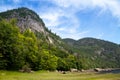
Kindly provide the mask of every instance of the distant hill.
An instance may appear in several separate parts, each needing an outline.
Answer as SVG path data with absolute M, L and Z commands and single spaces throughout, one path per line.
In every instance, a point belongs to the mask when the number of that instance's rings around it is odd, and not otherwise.
M 76 41 L 77 40 L 68 39 L 64 39 L 63 41 L 68 44 L 69 48 L 71 49 L 74 54 L 75 55 L 80 59 L 86 58 L 85 59 L 86 61 L 82 63 L 85 63 L 86 65 L 86 67 L 100 67 L 104 68 L 111 67 L 120 67 L 120 49 L 119 45 L 111 42 L 98 39 L 92 38 L 82 38 L 84 39 L 80 39 Z

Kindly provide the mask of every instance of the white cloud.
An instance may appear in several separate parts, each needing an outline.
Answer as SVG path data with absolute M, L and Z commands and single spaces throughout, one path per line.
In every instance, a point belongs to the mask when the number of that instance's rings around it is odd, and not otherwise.
M 104 36 L 104 35 L 103 31 L 102 33 L 101 33 L 96 37 L 100 39 Z
M 57 27 L 53 27 L 55 28 L 53 30 L 57 32 L 61 35 L 62 35 L 64 34 L 65 35 L 61 37 L 71 37 L 76 39 L 82 37 L 83 35 L 88 33 L 89 32 L 84 33 L 84 32 L 80 33 L 78 32 L 82 30 L 79 30 L 81 25 L 80 24 L 80 19 L 78 19 L 78 16 L 77 18 L 76 13 L 82 10 L 91 9 L 99 8 L 101 9 L 98 14 L 100 16 L 102 13 L 110 11 L 108 12 L 111 12 L 112 15 L 120 20 L 120 1 L 118 0 L 52 0 L 52 3 L 56 4 L 59 10 L 60 8 L 62 12 L 57 15 L 57 17 L 55 16 L 53 16 L 50 18 L 45 17 L 50 20 L 52 21 L 50 23 L 54 24 L 58 24 L 56 25 Z M 62 16 L 66 17 L 68 21 L 65 21 L 65 20 L 61 22 L 59 18 L 61 18 L 61 16 Z M 105 34 L 102 33 L 98 35 L 98 38 L 103 38 L 101 37 Z M 64 32 L 66 32 L 66 35 L 65 33 L 61 34 L 63 33 L 59 33 L 63 31 Z M 58 11 L 56 11 L 55 13 L 56 15 Z M 64 24 L 64 27 L 63 25 L 61 26 L 59 25 Z M 59 26 L 60 26 L 59 29 L 58 26 Z M 53 14 L 52 12 L 51 14 Z M 82 34 L 83 33 L 85 34 Z
M 120 19 L 120 1 L 118 0 L 99 0 L 98 2 L 94 0 L 93 1 L 95 6 L 98 6 L 102 8 L 102 10 L 107 11 L 109 10 L 113 16 L 114 16 Z
M 61 21 L 59 21 L 60 17 L 64 16 L 63 11 L 62 13 L 61 9 L 55 8 L 47 8 L 49 7 L 45 8 L 45 10 L 41 11 L 40 9 L 39 14 L 42 19 L 43 19 L 46 24 L 46 26 L 56 26 L 60 25 Z M 47 10 L 47 11 L 46 12 L 46 10 Z
M 13 0 L 14 3 L 19 3 L 23 0 Z
M 50 8 L 46 11 L 41 12 L 43 13 L 39 12 L 40 17 L 44 20 L 44 21 L 47 27 L 49 27 L 53 32 L 57 33 L 61 32 L 65 32 L 70 34 L 73 33 L 73 35 L 76 31 L 77 33 L 78 28 L 80 25 L 80 23 L 76 16 L 74 16 L 74 15 L 71 11 L 71 13 L 69 11 L 61 9 L 62 8 L 54 8 L 50 9 Z M 69 12 L 70 14 L 68 14 Z
M 14 9 L 18 7 L 17 3 L 21 2 L 23 0 L 8 0 L 9 2 L 9 4 L 6 4 L 7 0 L 6 1 L 4 0 L 0 0 L 3 2 L 1 3 L 0 4 L 0 12 L 6 11 L 9 10 Z
M 59 14 L 57 13 L 44 13 L 46 14 L 42 13 L 44 14 L 40 15 L 43 20 L 44 18 L 44 20 L 46 24 L 46 26 L 57 26 L 61 23 L 57 20 L 59 19 Z
M 69 38 L 67 37 L 72 38 L 77 40 L 84 37 L 88 37 L 87 36 L 88 33 L 89 35 L 90 31 L 83 31 L 81 32 L 69 33 L 59 33 L 59 36 L 60 34 L 62 38 Z
M 1 12 L 13 9 L 15 6 L 7 5 L 3 5 L 1 6 L 0 7 L 0 12 Z
M 71 7 L 79 9 L 78 8 L 86 7 L 86 5 L 90 5 L 91 1 L 92 0 L 53 0 L 53 4 L 54 3 L 62 7 L 67 8 Z
M 76 9 L 76 13 L 78 10 L 89 8 L 93 8 L 100 7 L 102 11 L 110 10 L 114 17 L 115 16 L 120 18 L 120 9 L 119 11 L 120 7 L 120 1 L 118 0 L 53 0 L 53 3 L 57 4 L 59 6 L 66 8 L 72 8 Z

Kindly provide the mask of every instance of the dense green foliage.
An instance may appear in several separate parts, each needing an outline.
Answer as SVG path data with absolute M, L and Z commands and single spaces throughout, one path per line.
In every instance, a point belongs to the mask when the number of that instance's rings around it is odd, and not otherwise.
M 117 44 L 110 42 L 102 40 L 91 38 L 85 38 L 78 40 L 78 41 L 70 39 L 64 39 L 64 42 L 68 44 L 66 45 L 70 47 L 68 48 L 72 51 L 71 52 L 75 53 L 73 54 L 76 55 L 78 62 L 79 66 L 78 65 L 78 69 L 79 67 L 84 69 L 94 68 L 98 67 L 103 68 L 116 68 L 120 67 L 120 59 L 119 61 L 120 57 L 120 48 Z
M 34 70 L 57 70 L 55 69 L 64 70 L 69 70 L 71 68 L 76 67 L 75 62 L 75 57 L 72 55 L 70 55 L 64 51 L 61 50 L 53 45 L 49 43 L 45 40 L 44 40 L 45 37 L 41 35 L 41 37 L 36 37 L 34 33 L 29 29 L 26 30 L 22 33 L 20 33 L 20 31 L 18 27 L 16 27 L 15 22 L 15 20 L 14 19 L 9 22 L 5 20 L 1 20 L 0 23 L 0 69 L 15 70 L 21 69 L 25 64 Z M 44 37 L 43 39 L 39 39 L 43 37 Z M 37 33 L 36 35 L 38 35 Z M 62 64 L 61 62 L 62 60 Z

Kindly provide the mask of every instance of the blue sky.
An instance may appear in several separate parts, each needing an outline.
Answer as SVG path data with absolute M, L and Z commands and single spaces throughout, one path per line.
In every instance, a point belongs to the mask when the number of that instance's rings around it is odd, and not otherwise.
M 52 30 L 52 32 L 56 33 L 58 35 L 63 38 L 72 38 L 77 40 L 86 37 L 91 37 L 95 38 L 102 39 L 116 43 L 120 44 L 120 0 L 0 0 L 0 12 L 20 7 L 26 7 L 31 9 L 35 11 L 43 20 L 48 28 Z

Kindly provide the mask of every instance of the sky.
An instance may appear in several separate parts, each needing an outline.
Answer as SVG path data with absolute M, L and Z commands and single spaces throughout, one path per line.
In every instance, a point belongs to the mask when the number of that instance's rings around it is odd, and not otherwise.
M 12 9 L 22 7 L 26 7 L 33 10 L 34 11 L 42 18 L 47 28 L 49 28 L 52 32 L 57 34 L 58 35 L 62 38 L 71 38 L 76 40 L 87 37 L 91 37 L 108 41 L 120 44 L 120 0 L 0 0 L 0 12 L 6 11 Z

